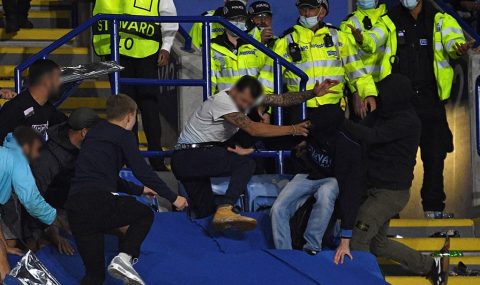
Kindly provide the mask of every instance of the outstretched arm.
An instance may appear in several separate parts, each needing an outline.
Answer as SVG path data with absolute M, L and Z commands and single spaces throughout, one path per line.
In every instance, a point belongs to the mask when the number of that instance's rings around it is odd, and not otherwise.
M 335 86 L 340 82 L 333 80 L 327 79 L 321 83 L 317 81 L 315 86 L 313 90 L 311 90 L 300 92 L 289 92 L 279 95 L 266 95 L 262 103 L 265 105 L 271 106 L 286 107 L 291 106 L 298 105 L 308 100 L 316 97 L 320 97 L 330 93 L 339 93 L 330 89 Z

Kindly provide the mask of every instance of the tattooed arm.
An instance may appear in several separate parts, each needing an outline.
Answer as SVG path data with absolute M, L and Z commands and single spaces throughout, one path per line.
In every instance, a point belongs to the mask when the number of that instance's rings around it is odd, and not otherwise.
M 295 125 L 285 126 L 279 126 L 266 124 L 252 121 L 249 117 L 244 114 L 240 112 L 237 112 L 224 115 L 223 118 L 230 123 L 238 127 L 246 132 L 252 136 L 257 137 L 274 137 L 290 135 L 300 135 L 304 136 L 308 135 L 308 129 L 311 123 L 308 121 Z
M 327 79 L 321 83 L 317 81 L 315 86 L 313 90 L 306 91 L 302 92 L 289 92 L 279 95 L 269 95 L 265 97 L 262 103 L 265 105 L 270 106 L 286 107 L 291 106 L 298 105 L 308 100 L 316 97 L 320 97 L 330 93 L 339 93 L 330 89 L 338 84 L 340 82 L 328 79 Z

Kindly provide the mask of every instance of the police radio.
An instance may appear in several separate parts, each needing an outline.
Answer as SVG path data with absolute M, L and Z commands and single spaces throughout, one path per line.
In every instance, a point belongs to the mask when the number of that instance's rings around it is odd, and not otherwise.
M 328 34 L 324 36 L 324 43 L 325 47 L 329 48 L 330 47 L 334 46 L 334 44 L 332 36 L 329 34 Z
M 288 46 L 288 50 L 289 54 L 292 59 L 293 62 L 298 62 L 302 60 L 301 50 L 300 49 L 299 45 L 295 42 L 290 42 Z
M 372 27 L 372 22 L 370 18 L 367 16 L 365 16 L 362 22 L 363 22 L 363 25 L 366 30 L 368 30 L 372 29 L 373 25 Z

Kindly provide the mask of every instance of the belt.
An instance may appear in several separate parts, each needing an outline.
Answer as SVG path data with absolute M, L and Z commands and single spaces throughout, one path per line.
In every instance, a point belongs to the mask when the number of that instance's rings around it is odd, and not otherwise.
M 176 150 L 185 150 L 203 148 L 211 148 L 217 146 L 223 146 L 223 144 L 221 143 L 197 143 L 195 144 L 176 144 L 174 148 Z

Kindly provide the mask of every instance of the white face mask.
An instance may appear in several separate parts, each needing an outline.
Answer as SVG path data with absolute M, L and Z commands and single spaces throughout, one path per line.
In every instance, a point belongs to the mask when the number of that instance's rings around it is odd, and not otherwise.
M 320 21 L 318 18 L 319 14 L 320 16 L 321 8 L 318 15 L 310 17 L 300 16 L 299 21 L 300 24 L 304 27 L 310 29 L 316 26 Z
M 242 31 L 246 31 L 247 30 L 246 23 L 244 22 L 231 21 L 229 22 L 238 28 Z M 235 38 L 236 38 L 240 37 L 233 32 L 227 29 L 227 33 L 231 36 Z
M 400 0 L 401 4 L 406 8 L 410 10 L 413 10 L 416 6 L 417 8 L 417 6 L 419 2 L 419 0 Z

